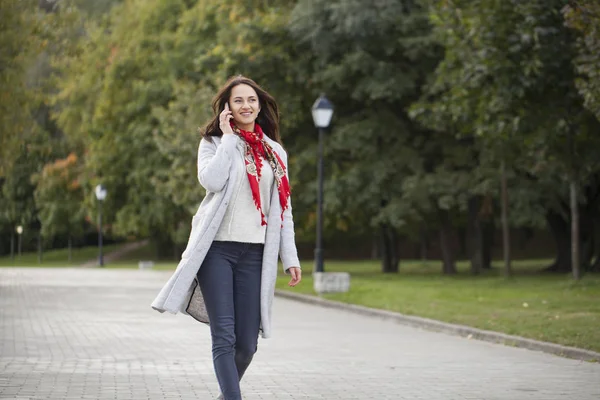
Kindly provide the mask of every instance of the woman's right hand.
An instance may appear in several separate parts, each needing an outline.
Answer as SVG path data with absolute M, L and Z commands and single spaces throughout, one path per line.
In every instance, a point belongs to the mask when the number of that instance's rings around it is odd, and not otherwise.
M 230 120 L 233 118 L 232 113 L 229 108 L 229 107 L 228 103 L 225 103 L 225 105 L 224 109 L 220 114 L 219 118 L 220 124 L 220 128 L 224 135 L 225 134 L 233 134 L 233 132 L 232 128 L 230 124 Z

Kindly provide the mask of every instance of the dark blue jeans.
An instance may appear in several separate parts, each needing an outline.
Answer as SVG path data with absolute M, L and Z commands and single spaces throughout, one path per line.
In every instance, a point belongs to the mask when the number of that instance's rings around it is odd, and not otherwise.
M 198 272 L 198 279 L 210 321 L 213 361 L 218 382 L 225 400 L 241 400 L 239 382 L 256 352 L 260 325 L 260 294 L 263 248 L 262 244 L 219 241 L 215 241 L 211 246 Z

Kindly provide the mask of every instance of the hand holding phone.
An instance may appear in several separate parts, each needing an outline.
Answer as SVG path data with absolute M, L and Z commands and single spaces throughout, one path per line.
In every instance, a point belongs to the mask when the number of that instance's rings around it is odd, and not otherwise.
M 229 106 L 227 102 L 226 102 L 223 110 L 220 114 L 219 117 L 220 125 L 219 123 L 220 128 L 224 135 L 225 134 L 233 134 L 233 131 L 230 124 L 230 120 L 233 118 L 232 113 L 229 108 Z

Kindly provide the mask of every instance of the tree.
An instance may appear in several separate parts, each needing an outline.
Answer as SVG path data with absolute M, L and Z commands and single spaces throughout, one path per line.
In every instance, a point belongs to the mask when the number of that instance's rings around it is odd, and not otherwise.
M 10 0 L 1 4 L 3 22 L 2 27 L 8 30 L 1 40 L 8 40 L 2 47 L 1 55 L 3 66 L 2 73 L 3 87 L 5 96 L 0 101 L 2 123 L 0 169 L 0 177 L 5 207 L 4 222 L 9 225 L 0 228 L 11 232 L 11 242 L 15 223 L 27 224 L 25 232 L 39 231 L 39 221 L 33 196 L 35 187 L 31 180 L 33 175 L 40 172 L 45 163 L 57 157 L 65 156 L 65 145 L 60 132 L 50 117 L 49 94 L 53 91 L 51 58 L 63 49 L 60 33 L 71 30 L 77 14 L 71 11 L 60 14 L 56 13 L 55 1 L 22 1 L 18 2 Z
M 17 150 L 15 159 L 7 169 L 5 177 L 0 182 L 1 191 L 0 194 L 0 221 L 10 233 L 10 247 L 11 257 L 14 253 L 14 238 L 15 230 L 17 225 L 22 225 L 27 235 L 29 235 L 29 227 L 37 219 L 37 209 L 35 204 L 33 195 L 35 187 L 30 179 L 42 162 L 30 144 L 23 143 L 12 151 Z
M 157 149 L 154 137 L 157 122 L 152 113 L 152 108 L 167 104 L 173 97 L 173 66 L 171 56 L 179 17 L 187 8 L 185 2 L 156 1 L 128 1 L 112 8 L 109 19 L 89 31 L 90 39 L 82 42 L 80 51 L 71 59 L 65 59 L 61 67 L 63 78 L 59 83 L 57 122 L 67 135 L 82 143 L 85 148 L 82 183 L 89 194 L 95 184 L 101 182 L 107 187 L 109 194 L 106 201 L 107 218 L 112 224 L 115 235 L 150 236 L 160 250 L 172 239 L 176 217 L 182 210 L 170 201 L 170 194 L 156 191 L 155 183 L 169 163 Z M 91 196 L 86 196 L 88 209 L 92 211 Z
M 63 59 L 60 64 L 62 76 L 56 101 L 58 125 L 73 142 L 79 143 L 83 166 L 81 182 L 87 193 L 101 180 L 110 191 L 107 200 L 108 220 L 113 222 L 114 233 L 121 235 L 153 236 L 158 247 L 164 250 L 169 243 L 182 244 L 188 236 L 190 215 L 202 199 L 203 193 L 196 180 L 195 159 L 200 137 L 197 130 L 211 114 L 210 101 L 217 88 L 230 74 L 243 73 L 266 83 L 265 87 L 275 94 L 287 94 L 281 82 L 293 76 L 292 69 L 279 68 L 291 62 L 283 47 L 291 43 L 285 29 L 286 13 L 284 6 L 295 3 L 288 1 L 234 1 L 227 4 L 213 0 L 169 2 L 164 0 L 142 1 L 131 0 L 114 6 L 107 19 L 88 30 L 88 34 L 72 52 L 72 57 Z M 297 98 L 288 94 L 284 109 L 284 127 L 290 127 L 297 116 Z
M 563 8 L 563 12 L 567 26 L 577 30 L 581 35 L 577 41 L 577 56 L 574 61 L 578 74 L 576 81 L 577 88 L 584 100 L 584 104 L 600 121 L 600 5 L 598 2 L 591 0 L 582 0 L 578 1 L 570 1 L 568 5 Z
M 338 220 L 355 222 L 352 226 L 366 231 L 369 226 L 375 229 L 380 237 L 383 272 L 397 272 L 399 260 L 397 252 L 398 230 L 405 228 L 412 211 L 401 207 L 397 200 L 402 196 L 402 180 L 397 178 L 412 164 L 420 162 L 416 142 L 421 141 L 424 133 L 407 115 L 407 108 L 419 94 L 420 85 L 435 64 L 437 53 L 430 40 L 426 9 L 415 1 L 378 1 L 366 10 L 362 1 L 317 1 L 299 2 L 292 13 L 291 30 L 295 38 L 309 49 L 314 57 L 311 81 L 314 87 L 325 92 L 335 105 L 334 127 L 326 143 L 329 176 L 326 185 L 325 209 Z M 310 146 L 306 151 L 314 154 L 314 147 Z
M 83 207 L 83 190 L 79 181 L 80 175 L 79 168 L 81 167 L 75 154 L 71 153 L 67 158 L 46 165 L 40 174 L 35 176 L 36 189 L 35 194 L 36 205 L 39 210 L 39 217 L 41 224 L 41 234 L 48 239 L 60 235 L 65 235 L 68 239 L 68 260 L 71 261 L 72 251 L 72 239 L 81 235 L 85 224 L 85 211 Z
M 2 96 L 0 96 L 0 176 L 4 175 L 18 148 L 20 141 L 27 137 L 35 128 L 35 122 L 31 117 L 31 106 L 36 96 L 33 90 L 27 86 L 26 77 L 27 67 L 39 49 L 41 44 L 37 39 L 36 32 L 39 26 L 37 22 L 35 1 L 8 0 L 0 2 L 0 62 L 0 84 L 2 88 Z
M 506 188 L 506 172 L 524 157 L 528 159 L 526 172 L 536 180 L 544 179 L 544 166 L 559 168 L 561 175 L 569 179 L 573 228 L 573 242 L 578 244 L 577 189 L 583 169 L 575 160 L 581 156 L 588 162 L 591 155 L 586 149 L 593 139 L 587 132 L 593 130 L 594 123 L 582 108 L 581 99 L 575 90 L 572 64 L 575 38 L 570 30 L 563 27 L 560 12 L 561 2 L 500 2 L 488 0 L 469 1 L 438 1 L 432 19 L 436 26 L 436 35 L 446 48 L 445 58 L 437 69 L 427 96 L 435 99 L 429 108 L 435 120 L 450 121 L 459 133 L 475 134 L 497 149 L 494 153 L 502 166 L 502 186 Z M 572 245 L 574 277 L 578 278 L 577 245 Z M 510 273 L 509 255 L 505 252 L 506 273 Z M 507 233 L 508 218 L 504 218 Z M 505 233 L 505 246 L 509 239 Z M 504 211 L 509 206 L 504 202 Z
M 578 90 L 584 101 L 584 106 L 595 115 L 596 119 L 600 120 L 600 85 L 599 81 L 600 73 L 600 3 L 589 0 L 571 1 L 562 9 L 567 26 L 578 31 L 581 35 L 577 40 L 577 56 L 574 60 L 575 67 L 578 74 L 575 82 Z M 598 184 L 597 177 L 590 180 L 591 184 L 583 190 L 583 195 L 587 197 L 585 202 L 587 210 L 584 210 L 584 215 L 580 218 L 584 222 L 595 221 L 596 224 L 600 223 L 600 208 L 594 205 L 598 203 Z M 583 266 L 593 271 L 600 271 L 600 247 L 596 242 L 594 234 L 596 229 L 593 225 L 589 228 L 588 243 L 583 243 L 583 252 L 582 256 Z M 595 254 L 594 264 L 589 263 Z M 589 198 L 590 192 L 597 194 Z M 598 136 L 597 132 L 590 134 Z M 590 225 L 585 223 L 584 228 Z

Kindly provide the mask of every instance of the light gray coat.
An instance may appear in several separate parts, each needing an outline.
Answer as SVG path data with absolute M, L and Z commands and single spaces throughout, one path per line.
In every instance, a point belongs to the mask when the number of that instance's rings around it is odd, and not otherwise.
M 201 140 L 198 153 L 198 178 L 200 183 L 206 190 L 206 195 L 192 219 L 192 227 L 186 248 L 175 271 L 153 302 L 151 307 L 162 313 L 166 311 L 175 314 L 179 312 L 190 315 L 202 322 L 210 323 L 198 285 L 196 275 L 211 245 L 220 226 L 238 179 L 246 179 L 242 141 L 237 135 L 225 135 L 221 138 L 214 136 L 212 142 Z M 285 211 L 283 222 L 281 220 L 281 209 L 277 187 L 274 184 L 268 216 L 261 277 L 261 337 L 266 338 L 271 337 L 271 312 L 277 274 L 279 253 L 285 272 L 291 267 L 300 267 L 295 241 L 291 202 Z M 287 174 L 287 155 L 281 145 L 265 136 L 265 140 L 270 144 L 284 162 Z

